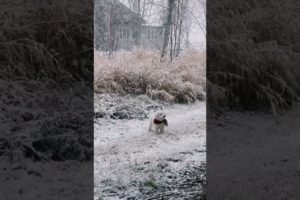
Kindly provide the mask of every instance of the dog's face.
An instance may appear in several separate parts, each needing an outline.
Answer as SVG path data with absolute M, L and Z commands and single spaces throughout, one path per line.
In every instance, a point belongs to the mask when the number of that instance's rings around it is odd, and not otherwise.
M 159 112 L 155 114 L 155 119 L 161 121 L 162 121 L 166 118 L 166 114 L 162 112 Z

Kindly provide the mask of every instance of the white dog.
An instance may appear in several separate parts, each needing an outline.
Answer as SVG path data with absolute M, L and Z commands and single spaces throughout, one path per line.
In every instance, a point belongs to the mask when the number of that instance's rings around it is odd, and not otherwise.
M 168 124 L 166 117 L 166 114 L 162 112 L 159 112 L 155 114 L 154 118 L 150 118 L 149 127 L 149 131 L 151 131 L 152 125 L 155 126 L 155 132 L 156 134 L 160 133 L 163 134 L 164 132 L 164 127 L 169 125 Z

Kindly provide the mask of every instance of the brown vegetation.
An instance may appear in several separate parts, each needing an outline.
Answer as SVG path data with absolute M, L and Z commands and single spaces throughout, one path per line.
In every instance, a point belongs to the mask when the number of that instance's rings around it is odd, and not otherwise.
M 142 94 L 146 94 L 152 99 L 170 102 L 187 103 L 191 103 L 197 100 L 203 100 L 205 97 L 205 75 L 206 71 L 205 66 L 205 54 L 195 50 L 189 50 L 181 55 L 172 62 L 160 62 L 160 56 L 158 53 L 148 52 L 141 50 L 137 50 L 133 53 L 125 52 L 121 52 L 117 54 L 115 58 L 110 60 L 99 52 L 95 52 L 95 92 L 100 93 L 126 93 L 139 95 Z
M 219 107 L 225 103 L 229 108 L 256 109 L 263 109 L 267 108 L 275 113 L 278 108 L 288 108 L 293 102 L 297 100 L 300 88 L 300 58 L 299 54 L 300 46 L 299 34 L 296 34 L 300 31 L 298 6 L 300 6 L 298 1 L 289 0 L 285 1 L 278 0 L 274 1 L 261 1 L 257 0 L 245 1 L 217 1 L 213 0 L 208 6 L 207 40 L 208 50 L 208 71 L 207 75 L 208 83 L 208 101 L 212 107 Z

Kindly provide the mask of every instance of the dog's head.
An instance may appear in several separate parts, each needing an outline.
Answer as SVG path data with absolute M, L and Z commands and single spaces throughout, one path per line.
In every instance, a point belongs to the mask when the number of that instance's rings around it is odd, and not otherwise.
M 166 114 L 163 112 L 159 112 L 155 114 L 154 118 L 157 120 L 162 121 L 166 119 Z

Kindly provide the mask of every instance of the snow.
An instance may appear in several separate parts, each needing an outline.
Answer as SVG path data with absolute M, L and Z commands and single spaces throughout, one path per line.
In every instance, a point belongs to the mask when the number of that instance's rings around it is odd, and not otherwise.
M 208 162 L 209 166 L 208 177 L 209 185 L 208 189 L 209 199 L 270 199 L 274 200 L 287 199 L 297 199 L 300 195 L 299 184 L 300 186 L 300 136 L 299 132 L 300 128 L 300 105 L 294 107 L 289 111 L 281 115 L 275 116 L 259 113 L 244 113 L 232 112 L 226 113 L 223 120 L 218 119 L 217 122 L 223 121 L 223 123 L 212 123 L 207 125 L 209 130 L 208 134 L 209 152 Z
M 149 119 L 128 119 L 116 120 L 105 118 L 100 118 L 95 120 L 94 133 L 94 145 L 95 195 L 95 199 L 109 199 L 130 197 L 136 199 L 142 199 L 152 197 L 158 198 L 158 194 L 174 198 L 184 194 L 185 197 L 199 195 L 203 189 L 200 182 L 205 182 L 205 162 L 206 158 L 205 154 L 206 134 L 206 111 L 205 102 L 199 102 L 191 105 L 164 105 L 162 110 L 166 113 L 169 125 L 166 129 L 164 134 L 157 135 L 153 132 L 148 131 Z M 190 184 L 185 191 L 183 186 L 188 179 L 192 177 L 195 179 L 186 185 Z M 153 110 L 148 113 L 152 116 L 155 111 Z
M 92 181 L 90 181 L 93 172 L 91 167 L 91 163 L 74 161 L 67 161 L 61 162 L 49 161 L 46 163 L 38 162 L 40 163 L 32 163 L 31 160 L 24 160 L 20 162 L 12 164 L 1 160 L 1 169 L 0 180 L 1 184 L 0 195 L 0 199 L 7 200 L 21 199 L 26 200 L 41 199 L 46 200 L 59 199 L 63 198 L 64 199 L 77 200 L 86 199 L 87 195 L 91 193 Z M 89 175 L 87 175 L 87 171 L 91 171 Z
M 0 130 L 0 180 L 1 184 L 0 193 L 0 200 L 12 200 L 19 199 L 26 200 L 41 199 L 45 200 L 58 199 L 62 199 L 79 200 L 92 198 L 93 192 L 93 168 L 92 149 L 93 138 L 89 129 L 91 126 L 90 120 L 93 115 L 92 109 L 83 92 L 78 95 L 61 90 L 53 89 L 51 81 L 44 83 L 37 81 L 29 81 L 4 81 L 0 82 L 0 119 L 1 123 Z M 82 89 L 87 94 L 90 89 L 76 84 L 73 92 L 75 93 Z

